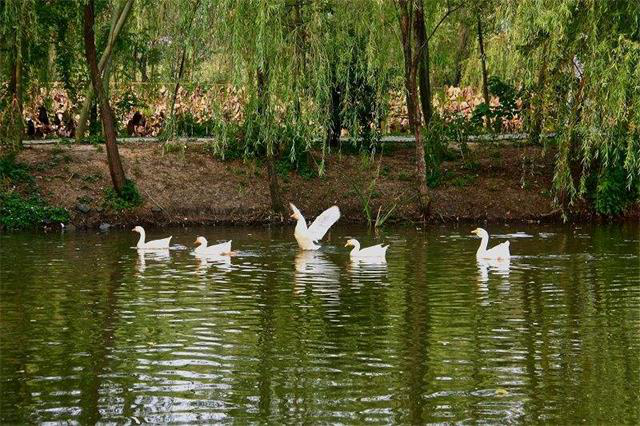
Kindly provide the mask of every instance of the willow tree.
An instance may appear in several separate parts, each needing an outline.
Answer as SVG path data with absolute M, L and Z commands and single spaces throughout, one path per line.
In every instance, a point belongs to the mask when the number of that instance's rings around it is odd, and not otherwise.
M 619 213 L 629 201 L 637 200 L 640 175 L 640 85 L 640 2 L 610 2 L 566 0 L 552 1 L 523 0 L 509 2 L 501 17 L 508 25 L 509 54 L 514 58 L 513 76 L 523 82 L 531 94 L 530 133 L 534 142 L 543 128 L 557 132 L 558 150 L 554 180 L 556 202 L 563 208 L 570 206 L 578 196 L 594 200 L 597 211 L 607 214 Z
M 295 11 L 292 3 L 263 0 L 215 2 L 213 15 L 217 17 L 214 34 L 224 54 L 219 59 L 228 62 L 232 75 L 232 84 L 246 95 L 244 118 L 244 136 L 247 149 L 264 158 L 268 175 L 272 210 L 280 214 L 285 212 L 276 168 L 276 164 L 287 144 L 293 152 L 299 145 L 290 141 L 298 141 L 306 147 L 310 146 L 317 131 L 316 106 L 309 101 L 302 88 L 299 62 L 305 60 L 299 56 L 305 53 L 296 44 L 296 34 L 290 30 Z
M 325 3 L 324 7 L 313 10 L 306 31 L 309 51 L 307 55 L 308 65 L 305 77 L 315 102 L 320 108 L 320 123 L 325 129 L 325 147 L 337 144 L 342 129 L 346 129 L 351 137 L 351 142 L 368 149 L 374 148 L 382 130 L 381 125 L 386 112 L 389 92 L 393 79 L 399 75 L 398 70 L 401 59 L 396 38 L 390 34 L 389 26 L 394 24 L 393 9 L 388 2 L 373 2 L 366 0 L 349 2 L 334 1 Z

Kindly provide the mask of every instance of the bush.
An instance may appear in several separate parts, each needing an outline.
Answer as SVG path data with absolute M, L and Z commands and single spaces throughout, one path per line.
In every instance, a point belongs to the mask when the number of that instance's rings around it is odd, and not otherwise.
M 69 221 L 69 214 L 65 209 L 48 206 L 38 195 L 31 196 L 30 198 L 26 198 L 15 192 L 0 192 L 0 227 L 10 231 L 25 229 L 48 223 L 64 223 Z
M 503 127 L 504 120 L 511 120 L 520 111 L 517 105 L 518 98 L 522 97 L 522 93 L 520 93 L 512 86 L 504 82 L 497 76 L 491 76 L 488 81 L 488 87 L 490 94 L 499 98 L 500 102 L 498 106 L 492 107 L 483 103 L 477 105 L 472 114 L 471 122 L 481 130 L 486 117 L 487 121 L 491 124 L 495 132 L 501 132 Z
M 40 196 L 27 166 L 16 162 L 14 153 L 0 158 L 0 228 L 12 231 L 30 228 L 43 224 L 68 222 L 69 214 L 65 209 L 49 206 Z M 19 192 L 29 192 L 30 196 L 23 196 Z
M 106 208 L 118 211 L 126 210 L 134 208 L 142 204 L 143 200 L 134 182 L 128 179 L 119 195 L 113 188 L 107 188 L 105 191 L 105 200 L 104 204 Z
M 141 109 L 147 107 L 147 106 L 143 101 L 139 99 L 133 91 L 126 91 L 121 98 L 115 104 L 115 111 L 117 116 L 122 117 L 126 115 L 130 112 L 135 109 Z
M 595 192 L 595 208 L 598 213 L 611 216 L 622 213 L 625 207 L 630 203 L 638 200 L 638 190 L 637 185 L 632 185 L 631 188 L 626 187 L 628 182 L 623 166 L 603 170 L 598 177 Z
M 30 175 L 28 167 L 22 164 L 17 163 L 15 159 L 15 153 L 0 157 L 0 177 L 3 181 L 8 180 L 15 184 L 16 183 L 26 183 L 30 184 L 33 183 L 33 177 Z
M 426 180 L 428 187 L 435 188 L 441 184 L 445 177 L 440 167 L 443 161 L 450 160 L 455 158 L 454 153 L 449 149 L 448 144 L 449 139 L 454 138 L 458 139 L 464 144 L 465 137 L 459 136 L 464 132 L 466 132 L 463 120 L 456 125 L 447 122 L 438 115 L 433 115 L 429 128 L 425 130 L 423 138 L 425 146 L 425 160 L 427 171 Z

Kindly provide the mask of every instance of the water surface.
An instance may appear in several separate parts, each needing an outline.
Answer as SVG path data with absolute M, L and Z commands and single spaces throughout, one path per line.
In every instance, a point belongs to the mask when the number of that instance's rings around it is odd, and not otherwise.
M 469 234 L 471 227 L 390 228 L 377 237 L 360 228 L 336 226 L 319 252 L 299 252 L 291 234 L 294 228 L 202 228 L 148 229 L 150 238 L 173 234 L 173 242 L 190 248 L 138 255 L 134 247 L 138 235 L 130 232 L 0 235 L 0 420 L 4 423 L 46 422 L 187 423 L 246 422 L 291 423 L 491 423 L 524 422 L 640 424 L 640 297 L 639 226 L 629 224 L 604 226 L 489 226 L 494 243 L 510 238 L 513 257 L 509 264 L 477 264 L 474 254 L 480 240 Z M 357 237 L 366 245 L 383 241 L 391 244 L 386 264 L 351 263 L 344 245 L 346 236 Z M 196 235 L 205 235 L 211 243 L 231 238 L 238 255 L 230 259 L 198 260 L 189 252 Z

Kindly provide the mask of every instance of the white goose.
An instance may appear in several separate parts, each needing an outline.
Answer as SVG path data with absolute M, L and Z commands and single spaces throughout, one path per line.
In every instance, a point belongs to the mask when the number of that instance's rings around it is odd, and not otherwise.
M 490 249 L 487 249 L 489 235 L 486 230 L 481 228 L 477 228 L 470 232 L 482 238 L 481 242 L 476 254 L 477 259 L 509 260 L 510 258 L 509 241 L 504 242 L 495 246 Z
M 210 246 L 207 245 L 208 243 L 205 237 L 198 236 L 195 243 L 199 246 L 195 248 L 194 253 L 201 256 L 213 256 L 228 255 L 232 254 L 231 247 L 232 240 L 226 242 Z
M 350 239 L 346 242 L 345 247 L 353 246 L 353 248 L 350 253 L 351 258 L 375 258 L 384 259 L 389 246 L 384 246 L 380 244 L 360 249 L 360 243 L 354 239 Z
M 162 239 L 154 240 L 145 242 L 145 230 L 141 226 L 137 226 L 132 229 L 132 231 L 137 232 L 141 235 L 137 243 L 136 247 L 139 249 L 151 250 L 155 250 L 168 249 L 170 245 L 170 241 L 172 236 Z
M 315 243 L 322 239 L 328 230 L 340 217 L 340 211 L 337 206 L 333 206 L 326 210 L 318 216 L 312 224 L 308 227 L 305 219 L 297 208 L 290 202 L 290 206 L 293 211 L 291 217 L 297 220 L 294 235 L 301 249 L 306 250 L 316 250 L 321 247 Z

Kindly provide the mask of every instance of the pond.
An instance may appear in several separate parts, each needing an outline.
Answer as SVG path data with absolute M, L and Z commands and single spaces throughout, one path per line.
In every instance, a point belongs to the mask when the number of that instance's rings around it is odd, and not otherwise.
M 138 235 L 127 231 L 0 235 L 0 375 L 1 393 L 0 420 L 4 423 L 69 421 L 73 423 L 115 422 L 127 424 L 184 422 L 345 423 L 526 422 L 640 424 L 640 294 L 639 225 L 632 224 L 562 226 L 487 226 L 494 244 L 509 238 L 513 257 L 508 265 L 477 264 L 474 253 L 480 241 L 469 232 L 475 226 L 390 227 L 377 237 L 363 229 L 343 225 L 332 228 L 319 252 L 299 252 L 293 237 L 293 226 L 147 229 L 149 239 L 172 235 L 177 248 L 166 254 L 138 254 L 134 247 Z M 377 240 L 391 243 L 386 264 L 351 263 L 344 245 L 347 236 L 358 237 L 365 246 Z M 228 261 L 200 262 L 190 253 L 195 235 L 205 235 L 211 243 L 231 238 L 237 254 Z

